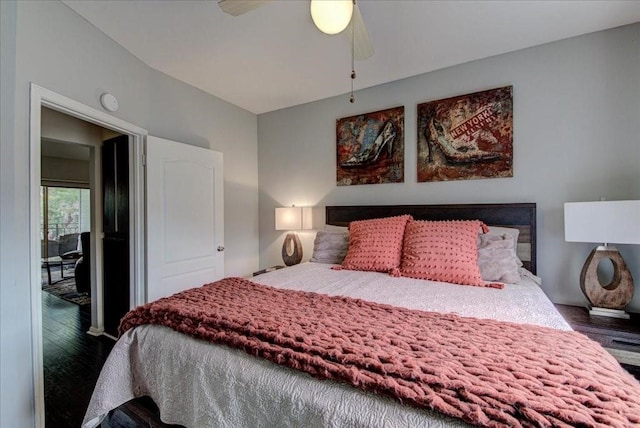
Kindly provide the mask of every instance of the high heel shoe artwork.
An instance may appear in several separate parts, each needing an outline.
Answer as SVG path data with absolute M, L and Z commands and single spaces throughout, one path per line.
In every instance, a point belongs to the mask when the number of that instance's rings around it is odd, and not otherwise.
M 367 128 L 363 129 L 362 143 L 360 152 L 354 154 L 345 161 L 340 164 L 341 167 L 347 168 L 368 166 L 374 164 L 380 159 L 380 155 L 386 151 L 389 157 L 392 155 L 394 142 L 397 135 L 396 129 L 393 122 L 389 119 L 376 137 L 374 133 L 375 141 L 371 141 L 373 137 L 367 136 Z
M 501 154 L 497 153 L 484 151 L 479 149 L 475 140 L 471 140 L 468 144 L 455 147 L 452 143 L 453 139 L 448 136 L 446 130 L 436 118 L 432 118 L 424 131 L 425 136 L 428 146 L 428 162 L 433 161 L 432 154 L 433 149 L 432 145 L 438 147 L 448 162 L 454 164 L 489 161 L 501 158 Z M 481 130 L 476 138 L 483 138 L 487 140 L 496 140 L 490 133 L 482 133 Z
M 513 177 L 513 86 L 499 88 L 422 103 L 417 106 L 418 127 L 417 180 L 421 182 Z

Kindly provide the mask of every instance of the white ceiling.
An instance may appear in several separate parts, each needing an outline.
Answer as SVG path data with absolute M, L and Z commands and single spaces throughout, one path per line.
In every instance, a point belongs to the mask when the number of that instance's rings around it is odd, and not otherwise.
M 350 43 L 346 34 L 328 36 L 317 30 L 311 20 L 308 0 L 274 1 L 238 17 L 229 16 L 220 10 L 216 0 L 189 1 L 185 0 L 160 1 L 146 0 L 115 1 L 111 0 L 63 0 L 63 2 L 149 66 L 243 108 L 258 114 L 350 92 Z M 375 50 L 374 57 L 356 63 L 356 90 L 491 56 L 553 41 L 640 21 L 640 1 L 451 1 L 359 0 L 359 5 Z

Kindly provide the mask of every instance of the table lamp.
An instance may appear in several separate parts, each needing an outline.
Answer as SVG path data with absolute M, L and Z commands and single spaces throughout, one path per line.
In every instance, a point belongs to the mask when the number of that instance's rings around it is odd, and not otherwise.
M 295 231 L 298 230 L 307 230 L 312 229 L 312 207 L 297 207 L 293 206 L 289 207 L 276 208 L 275 215 L 275 230 L 285 230 L 289 231 L 286 236 L 282 248 L 282 257 L 286 266 L 291 266 L 301 262 L 303 254 L 302 246 L 299 237 Z
M 640 201 L 619 201 L 579 202 L 564 204 L 565 242 L 581 242 L 604 243 L 592 250 L 582 269 L 580 277 L 580 287 L 590 303 L 590 314 L 629 319 L 629 315 L 623 310 L 633 297 L 634 289 L 632 275 L 619 251 L 608 243 L 627 244 L 640 244 Z M 607 259 L 613 264 L 613 276 L 609 284 L 602 285 L 598 277 L 597 270 L 600 262 Z

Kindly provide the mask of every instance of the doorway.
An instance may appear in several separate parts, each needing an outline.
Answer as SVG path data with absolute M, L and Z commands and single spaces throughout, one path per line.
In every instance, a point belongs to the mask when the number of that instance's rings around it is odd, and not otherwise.
M 43 352 L 40 245 L 41 120 L 43 107 L 125 135 L 127 139 L 124 149 L 127 154 L 129 214 L 117 221 L 128 222 L 128 243 L 121 247 L 123 253 L 128 253 L 130 290 L 127 309 L 144 304 L 148 298 L 157 298 L 188 288 L 190 284 L 199 285 L 220 279 L 224 273 L 224 222 L 222 153 L 146 135 L 148 131 L 31 83 L 30 112 L 30 161 L 29 194 L 30 205 L 29 222 L 31 315 L 36 426 L 44 426 Z M 93 238 L 90 247 L 93 251 L 90 259 L 94 264 L 92 282 L 91 323 L 89 334 L 97 336 L 105 335 L 104 292 L 104 273 L 102 245 L 98 245 L 105 231 L 101 201 L 104 196 L 104 186 L 97 186 L 93 190 L 91 228 Z M 104 164 L 96 160 L 100 149 L 92 151 L 95 159 L 92 176 L 102 178 Z M 154 275 L 154 281 L 145 281 L 151 271 Z M 155 232 L 145 238 L 146 227 Z M 145 143 L 148 157 L 144 159 Z
M 45 107 L 72 117 L 128 136 L 130 143 L 127 147 L 131 161 L 129 166 L 130 180 L 131 209 L 130 214 L 131 237 L 128 252 L 130 262 L 129 275 L 131 286 L 129 305 L 133 307 L 144 302 L 144 232 L 143 228 L 144 210 L 144 187 L 142 159 L 144 139 L 147 131 L 124 121 L 50 91 L 35 84 L 31 84 L 30 115 L 30 199 L 31 203 L 30 218 L 30 246 L 32 321 L 32 332 L 34 355 L 33 373 L 35 396 L 36 424 L 40 427 L 44 426 L 44 389 L 41 278 L 41 250 L 40 218 L 41 204 L 40 196 L 41 172 L 42 108 Z M 91 284 L 93 297 L 91 304 L 91 325 L 87 333 L 98 336 L 104 334 L 103 270 L 102 266 L 103 254 L 97 235 L 102 234 L 101 189 L 97 186 L 92 188 L 91 207 L 91 223 L 90 228 L 93 233 L 90 241 L 92 269 Z M 101 165 L 97 160 L 100 150 L 92 150 L 93 160 L 92 177 L 101 177 Z
M 110 239 L 93 239 L 93 245 L 101 246 L 105 261 L 98 259 L 91 263 L 92 255 L 96 250 L 90 246 L 95 230 L 91 231 L 92 219 L 96 217 L 92 206 L 113 206 L 114 195 L 114 180 L 118 183 L 117 205 L 127 218 L 119 222 L 128 226 L 129 193 L 128 188 L 128 141 L 129 137 L 42 106 L 41 111 L 41 223 L 40 234 L 42 245 L 42 319 L 45 426 L 80 426 L 101 368 L 115 342 L 110 338 L 117 335 L 117 328 L 111 320 L 120 318 L 129 308 L 129 260 L 128 243 L 126 248 L 114 248 Z M 96 265 L 104 273 L 102 303 L 105 335 L 96 336 L 87 334 L 91 327 L 92 284 Z M 119 142 L 120 172 L 116 181 L 113 174 L 115 159 L 106 155 L 114 140 Z M 103 230 L 106 236 L 113 217 L 102 208 Z

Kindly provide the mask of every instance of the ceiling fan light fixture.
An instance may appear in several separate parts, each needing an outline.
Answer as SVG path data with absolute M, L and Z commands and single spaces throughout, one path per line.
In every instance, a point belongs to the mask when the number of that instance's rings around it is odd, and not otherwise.
M 342 32 L 350 23 L 353 13 L 353 0 L 311 0 L 310 5 L 310 10 L 312 19 L 317 28 L 324 33 L 332 35 Z

